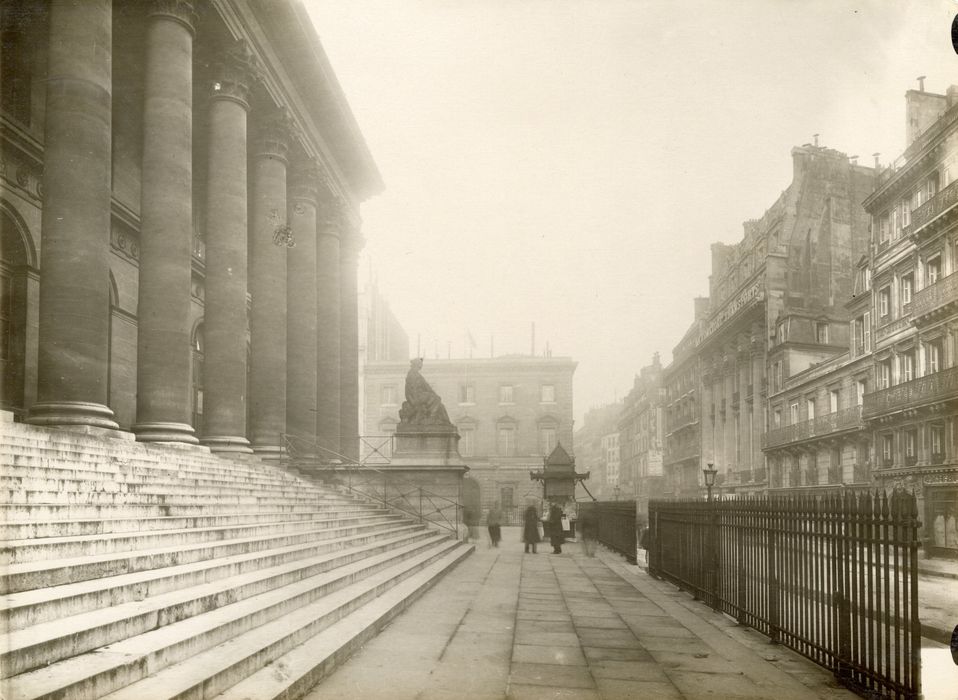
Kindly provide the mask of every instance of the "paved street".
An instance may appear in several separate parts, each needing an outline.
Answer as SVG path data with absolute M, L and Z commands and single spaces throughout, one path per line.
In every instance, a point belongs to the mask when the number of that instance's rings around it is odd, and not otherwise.
M 505 528 L 503 547 L 490 550 L 485 544 L 306 697 L 310 700 L 467 698 L 473 700 L 501 698 L 754 698 L 799 699 L 856 697 L 835 684 L 827 672 L 789 650 L 769 645 L 764 637 L 714 613 L 670 585 L 650 578 L 638 567 L 627 565 L 620 557 L 601 550 L 597 559 L 585 558 L 575 543 L 567 545 L 562 555 L 550 555 L 546 546 L 536 555 L 523 555 L 517 528 Z

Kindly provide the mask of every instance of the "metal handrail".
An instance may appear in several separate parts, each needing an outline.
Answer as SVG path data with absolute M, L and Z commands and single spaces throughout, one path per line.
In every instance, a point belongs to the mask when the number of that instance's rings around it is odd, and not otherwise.
M 417 518 L 422 522 L 429 523 L 458 535 L 461 518 L 462 503 L 424 488 L 413 480 L 382 470 L 346 456 L 309 438 L 282 433 L 283 454 L 292 455 L 298 453 L 302 456 L 289 463 L 301 465 L 315 459 L 318 469 L 346 474 L 347 480 L 339 485 L 360 496 L 381 503 L 386 507 Z M 382 496 L 373 490 L 353 484 L 353 476 L 360 473 L 367 475 L 377 475 L 382 477 Z M 391 441 L 393 436 L 359 436 L 362 441 L 373 448 L 373 453 L 378 453 L 384 445 L 374 446 L 369 440 L 383 438 Z M 397 498 L 388 498 L 388 486 L 396 488 Z M 313 448 L 312 452 L 300 452 L 303 445 Z M 451 520 L 446 511 L 451 508 L 456 512 Z M 321 454 L 335 458 L 323 460 L 318 459 Z M 431 509 L 426 513 L 423 508 L 424 503 Z M 415 503 L 410 499 L 410 495 L 417 496 Z M 429 516 L 439 516 L 439 521 Z M 406 487 L 405 491 L 396 485 Z

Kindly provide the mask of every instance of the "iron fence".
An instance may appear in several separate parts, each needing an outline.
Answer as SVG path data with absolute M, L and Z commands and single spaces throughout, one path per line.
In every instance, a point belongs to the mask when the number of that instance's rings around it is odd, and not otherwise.
M 612 550 L 621 554 L 632 564 L 637 564 L 636 533 L 636 501 L 578 501 L 578 518 L 580 522 L 591 513 L 597 524 L 597 538 L 600 543 Z
M 914 494 L 874 495 L 866 492 L 834 495 L 756 498 L 716 501 L 649 501 L 649 572 L 675 583 L 712 606 L 833 671 L 839 681 L 861 694 L 918 699 L 920 690 L 920 627 L 917 597 L 917 555 L 919 522 Z

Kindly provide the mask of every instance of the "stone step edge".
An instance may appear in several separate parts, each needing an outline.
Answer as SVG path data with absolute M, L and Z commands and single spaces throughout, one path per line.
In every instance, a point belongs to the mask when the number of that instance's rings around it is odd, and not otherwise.
M 355 578 L 329 594 L 295 604 L 296 598 L 308 598 L 310 592 L 324 587 L 317 581 L 308 579 L 157 628 L 94 650 L 9 678 L 5 697 L 27 700 L 46 698 L 88 697 L 95 688 L 96 694 L 111 692 L 131 683 L 123 678 L 127 674 L 139 675 L 139 680 L 161 669 L 284 617 L 295 620 L 303 615 L 303 609 L 315 605 L 321 606 L 330 596 L 350 588 L 367 588 L 393 568 L 414 566 L 417 557 L 401 558 L 398 550 L 391 564 L 389 552 L 375 565 L 368 559 L 311 578 L 342 580 L 379 565 L 371 575 Z M 267 618 L 254 625 L 257 614 Z M 288 610 L 282 611 L 284 604 L 293 606 Z
M 282 618 L 254 629 L 185 661 L 168 667 L 142 680 L 107 695 L 103 700 L 136 700 L 160 693 L 167 698 L 206 697 L 218 687 L 227 692 L 236 687 L 235 676 L 240 675 L 240 685 L 263 673 L 275 676 L 278 668 L 285 668 L 286 660 L 303 654 L 304 647 L 310 650 L 330 646 L 353 649 L 356 641 L 371 638 L 390 620 L 469 553 L 468 548 L 455 542 L 436 546 L 440 550 L 423 553 L 421 565 L 405 564 L 404 576 L 400 578 L 388 570 L 363 582 L 364 594 L 342 591 L 329 597 L 314 604 L 307 620 L 298 619 L 294 626 Z M 323 624 L 325 619 L 344 609 L 348 611 L 330 625 Z M 313 658 L 313 666 L 325 664 L 331 653 Z M 364 601 L 357 607 L 349 603 L 358 599 Z M 244 695 L 259 700 L 267 696 Z M 249 675 L 250 666 L 258 669 Z M 306 640 L 296 644 L 298 637 Z
M 224 550 L 247 547 L 254 543 L 264 545 L 250 551 L 263 551 L 301 543 L 326 540 L 331 537 L 310 537 L 310 535 L 324 535 L 330 530 L 317 530 L 269 537 L 250 538 L 199 544 L 188 547 L 169 547 L 153 550 L 148 550 L 82 557 L 46 562 L 31 562 L 3 567 L 0 577 L 0 593 L 6 595 L 45 586 L 54 586 L 94 579 L 113 574 L 103 574 L 104 565 L 111 564 L 118 569 L 122 566 L 123 572 L 131 572 L 158 569 L 179 564 L 162 564 L 163 557 L 186 553 L 199 557 L 193 561 L 229 556 Z M 52 578 L 64 571 L 67 580 L 49 580 L 42 586 L 35 585 L 25 589 L 11 590 L 11 583 L 21 578 Z M 348 529 L 357 532 L 376 529 L 379 525 L 373 524 L 336 529 Z M 137 567 L 136 562 L 141 560 L 144 564 Z M 179 563 L 192 563 L 188 560 Z
M 245 480 L 259 480 L 287 484 L 309 482 L 306 478 L 280 470 L 240 470 L 225 462 L 220 465 L 196 465 L 182 462 L 172 463 L 138 463 L 134 464 L 104 463 L 96 461 L 73 458 L 52 458 L 32 456 L 30 460 L 42 462 L 38 464 L 2 464 L 5 476 L 22 477 L 22 472 L 41 470 L 55 473 L 49 478 L 55 478 L 58 472 L 88 474 L 91 480 L 111 475 L 148 474 L 163 476 L 181 472 L 209 477 L 218 476 Z
M 97 648 L 122 642 L 128 638 L 183 621 L 229 605 L 238 605 L 272 593 L 278 602 L 284 600 L 280 590 L 306 586 L 305 582 L 311 580 L 319 586 L 336 590 L 351 576 L 365 568 L 376 568 L 394 559 L 400 559 L 440 539 L 427 532 L 408 532 L 385 541 L 363 543 L 351 548 L 321 553 L 308 558 L 287 562 L 165 592 L 140 600 L 127 601 L 111 607 L 90 610 L 11 632 L 5 636 L 5 645 L 0 651 L 0 674 L 9 676 L 28 672 Z M 190 606 L 198 606 L 201 611 L 188 614 Z M 206 608 L 204 601 L 217 602 L 212 608 Z M 296 577 L 296 572 L 311 571 L 308 575 Z M 140 629 L 129 635 L 130 626 Z
M 16 564 L 50 560 L 54 558 L 82 556 L 56 551 L 78 547 L 92 549 L 89 545 L 112 542 L 113 546 L 99 550 L 97 554 L 114 554 L 167 547 L 163 540 L 181 538 L 192 540 L 182 544 L 197 544 L 257 537 L 264 531 L 280 532 L 278 525 L 290 525 L 282 530 L 284 534 L 305 531 L 314 531 L 321 526 L 328 528 L 347 527 L 365 522 L 399 521 L 402 517 L 388 512 L 355 514 L 341 517 L 327 517 L 304 520 L 277 521 L 266 523 L 246 523 L 207 527 L 136 531 L 114 533 L 10 540 L 3 543 L 0 549 L 0 567 L 8 567 Z M 22 561 L 3 562 L 3 558 L 16 558 L 17 550 L 24 550 Z M 235 536 L 217 538 L 216 533 Z M 240 531 L 250 531 L 242 535 Z

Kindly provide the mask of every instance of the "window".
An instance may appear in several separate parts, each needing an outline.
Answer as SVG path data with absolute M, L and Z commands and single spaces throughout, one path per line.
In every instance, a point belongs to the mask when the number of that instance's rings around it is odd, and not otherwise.
M 893 448 L 894 444 L 893 435 L 889 433 L 881 435 L 882 457 L 882 462 L 883 466 L 891 466 L 893 462 Z
M 901 199 L 901 227 L 903 228 L 910 225 L 911 205 L 911 201 L 908 197 Z
M 820 322 L 816 324 L 816 339 L 819 344 L 827 344 L 829 335 L 828 332 L 828 322 Z
M 499 455 L 506 456 L 514 456 L 517 452 L 517 432 L 514 424 L 499 424 L 497 431 L 497 451 Z
M 840 405 L 840 389 L 833 389 L 829 391 L 829 409 L 831 413 L 838 412 Z
M 395 385 L 383 385 L 381 388 L 381 404 L 385 406 L 394 405 L 396 404 L 396 389 Z
M 514 403 L 514 389 L 513 385 L 500 385 L 499 390 L 499 403 Z
M 859 379 L 856 384 L 856 397 L 857 405 L 861 406 L 863 403 L 863 399 L 867 389 L 866 380 L 862 379 Z
M 938 372 L 941 366 L 942 348 L 942 340 L 936 340 L 931 342 L 926 343 L 926 374 Z
M 549 455 L 556 446 L 557 442 L 557 431 L 555 426 L 540 426 L 539 431 L 539 448 L 542 455 Z
M 795 402 L 790 405 L 790 424 L 795 424 L 799 422 L 799 406 L 798 402 Z
M 890 310 L 890 302 L 891 296 L 889 287 L 885 287 L 879 291 L 879 315 L 884 321 L 889 316 Z
M 932 463 L 939 463 L 943 461 L 944 457 L 943 447 L 944 437 L 944 426 L 934 424 L 929 426 L 929 448 Z
M 777 428 L 781 427 L 782 423 L 782 411 L 779 409 L 775 409 L 773 416 L 773 427 Z
M 540 401 L 543 403 L 555 403 L 555 386 L 550 384 L 543 384 L 540 389 Z
M 514 488 L 510 486 L 504 486 L 500 488 L 500 497 L 499 501 L 500 509 L 505 512 L 508 512 L 514 509 L 515 505 L 514 496 Z
M 935 284 L 941 276 L 941 255 L 936 255 L 925 262 L 925 287 Z
M 459 387 L 458 403 L 463 404 L 475 404 L 475 387 L 471 384 L 461 384 Z
M 879 243 L 887 244 L 890 236 L 890 218 L 888 214 L 884 214 L 879 221 Z
M 460 455 L 464 457 L 470 457 L 475 456 L 476 438 L 476 431 L 474 425 L 459 425 L 458 429 L 460 437 L 459 446 Z
M 788 327 L 787 320 L 783 320 L 778 323 L 777 330 L 778 342 L 783 343 L 787 341 L 787 335 Z
M 917 461 L 917 430 L 915 429 L 905 430 L 903 434 L 904 442 L 904 451 L 905 463 L 908 465 L 914 465 Z
M 807 413 L 807 417 L 810 421 L 815 418 L 815 398 L 809 398 L 806 401 Z
M 878 389 L 886 389 L 891 386 L 892 368 L 891 358 L 878 362 Z
M 902 276 L 900 280 L 900 299 L 902 307 L 904 307 L 911 303 L 914 289 L 914 273 L 909 273 Z
M 899 382 L 905 382 L 910 381 L 915 378 L 914 367 L 914 355 L 913 351 L 908 351 L 899 355 Z
M 864 338 L 863 344 L 865 353 L 871 352 L 872 347 L 871 338 L 871 327 L 870 322 L 871 312 L 865 312 L 863 316 Z

